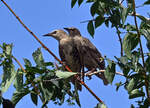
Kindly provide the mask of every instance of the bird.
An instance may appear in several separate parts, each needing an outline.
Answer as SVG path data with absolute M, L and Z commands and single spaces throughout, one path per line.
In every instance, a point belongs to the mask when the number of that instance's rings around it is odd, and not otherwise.
M 73 27 L 67 27 L 69 28 L 64 28 L 69 34 L 70 37 L 72 37 L 74 42 L 73 42 L 77 48 L 77 49 L 79 53 L 81 64 L 83 66 L 87 68 L 89 72 L 90 71 L 94 69 L 95 71 L 97 67 L 99 69 L 101 70 L 104 70 L 105 68 L 105 62 L 101 54 L 96 47 L 92 44 L 90 40 L 82 36 L 80 32 L 77 28 Z M 100 73 L 98 74 L 94 74 L 98 77 L 103 80 L 104 85 L 108 85 L 109 83 L 104 74 L 105 73 Z
M 80 73 L 81 71 L 81 65 L 79 57 L 79 54 L 77 49 L 74 45 L 73 43 L 73 39 L 71 37 L 70 38 L 66 32 L 60 29 L 56 29 L 58 30 L 55 30 L 50 33 L 43 35 L 44 36 L 50 36 L 57 40 L 59 43 L 59 54 L 62 62 L 70 68 L 73 72 L 77 72 Z M 81 91 L 82 89 L 81 85 L 78 81 L 78 83 L 76 83 L 77 81 L 75 77 L 74 76 L 71 80 L 74 85 L 76 85 L 77 89 Z

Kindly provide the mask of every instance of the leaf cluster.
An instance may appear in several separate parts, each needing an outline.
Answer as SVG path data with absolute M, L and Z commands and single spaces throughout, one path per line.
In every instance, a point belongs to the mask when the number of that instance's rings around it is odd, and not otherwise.
M 1 84 L 1 88 L 2 94 L 5 93 L 12 83 L 16 90 L 15 92 L 14 92 L 11 100 L 14 105 L 16 105 L 24 96 L 28 95 L 32 96 L 31 97 L 32 102 L 36 105 L 38 104 L 38 98 L 40 98 L 43 103 L 42 107 L 46 107 L 47 103 L 50 101 L 58 105 L 62 105 L 65 101 L 70 105 L 75 105 L 74 101 L 76 101 L 79 106 L 80 106 L 78 91 L 77 89 L 71 89 L 70 78 L 77 73 L 64 72 L 60 70 L 56 70 L 54 64 L 51 62 L 45 62 L 40 48 L 33 52 L 32 56 L 34 61 L 36 65 L 34 66 L 31 61 L 25 58 L 24 59 L 24 69 L 22 65 L 20 67 L 16 69 L 14 63 L 14 61 L 18 63 L 17 59 L 12 55 L 12 49 L 13 45 L 12 44 L 8 44 L 2 43 L 4 44 L 0 46 L 1 47 L 0 60 L 0 65 L 3 69 L 3 74 Z M 68 98 L 68 99 L 65 98 L 69 97 Z

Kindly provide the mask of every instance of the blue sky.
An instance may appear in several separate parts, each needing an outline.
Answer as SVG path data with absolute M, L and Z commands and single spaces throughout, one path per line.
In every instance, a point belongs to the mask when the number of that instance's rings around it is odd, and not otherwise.
M 15 12 L 21 19 L 38 37 L 42 42 L 44 42 L 47 47 L 59 57 L 58 50 L 58 42 L 52 38 L 45 38 L 41 36 L 44 34 L 50 32 L 55 29 L 63 29 L 63 27 L 72 27 L 72 26 L 76 27 L 81 30 L 82 35 L 90 39 L 95 46 L 96 46 L 103 56 L 105 55 L 109 58 L 114 59 L 114 56 L 120 56 L 120 47 L 117 35 L 115 29 L 107 28 L 103 25 L 100 28 L 96 29 L 96 32 L 94 36 L 94 39 L 88 34 L 87 29 L 87 23 L 80 23 L 81 21 L 88 20 L 92 18 L 90 14 L 90 4 L 83 3 L 79 9 L 77 5 L 71 10 L 71 0 L 43 0 L 45 1 L 39 0 L 7 0 L 7 2 Z M 40 45 L 22 26 L 16 19 L 0 1 L 0 14 L 1 12 L 0 21 L 0 44 L 4 43 L 13 43 L 14 47 L 13 48 L 13 53 L 16 58 L 23 64 L 23 58 L 27 58 L 33 61 L 32 56 L 32 52 L 36 50 Z M 116 75 L 114 82 L 108 86 L 104 86 L 102 81 L 93 76 L 91 81 L 85 80 L 86 84 L 100 97 L 109 108 L 129 108 L 131 103 L 135 101 L 128 99 L 128 95 L 124 88 L 120 88 L 118 92 L 116 92 L 115 87 L 116 82 L 124 81 L 124 78 Z M 79 93 L 81 102 L 82 108 L 91 108 L 95 106 L 98 102 L 83 86 L 83 91 Z M 27 107 L 34 108 L 40 108 L 41 104 L 40 99 L 37 107 L 31 101 L 30 96 L 26 96 L 17 104 L 16 108 L 23 108 Z M 55 105 L 51 102 L 49 102 L 48 107 L 51 108 L 78 108 L 77 105 L 69 107 L 66 103 L 61 106 Z M 44 57 L 47 61 L 51 61 L 55 62 L 56 60 L 43 49 L 42 50 Z M 14 89 L 11 86 L 8 91 L 2 95 L 6 98 L 11 99 L 12 94 Z M 142 9 L 138 12 L 146 15 L 145 11 L 148 7 Z M 119 67 L 116 71 L 120 71 Z M 18 67 L 16 64 L 16 68 Z M 133 21 L 133 19 L 130 20 Z

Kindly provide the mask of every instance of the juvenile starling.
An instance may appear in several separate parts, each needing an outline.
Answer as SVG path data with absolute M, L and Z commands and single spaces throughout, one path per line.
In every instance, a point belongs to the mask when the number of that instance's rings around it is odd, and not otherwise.
M 97 68 L 102 70 L 105 69 L 105 63 L 102 57 L 100 52 L 97 49 L 90 41 L 90 40 L 84 37 L 82 37 L 80 32 L 77 28 L 72 27 L 68 28 L 63 28 L 66 30 L 67 30 L 71 38 L 72 36 L 73 38 L 74 43 L 77 48 L 80 55 L 81 65 L 83 62 L 83 66 L 85 66 L 89 71 L 94 69 L 95 70 Z M 102 74 L 96 74 L 96 76 L 102 79 L 104 84 L 104 85 L 108 85 L 108 82 L 104 75 L 104 73 L 100 73 Z
M 80 62 L 79 55 L 77 48 L 75 47 L 73 43 L 73 39 L 67 35 L 67 33 L 62 30 L 54 30 L 53 32 L 43 35 L 46 36 L 50 36 L 56 39 L 59 43 L 59 54 L 62 61 L 63 62 L 74 72 L 81 72 L 81 66 Z M 75 84 L 76 80 L 73 76 L 72 81 L 72 83 L 76 85 L 77 87 L 77 89 L 81 90 L 82 88 L 81 89 L 81 84 L 77 83 L 76 82 Z

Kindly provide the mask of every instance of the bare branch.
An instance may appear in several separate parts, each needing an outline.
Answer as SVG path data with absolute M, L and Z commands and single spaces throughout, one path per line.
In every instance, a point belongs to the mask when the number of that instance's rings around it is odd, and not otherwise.
M 88 72 L 84 75 L 86 76 L 90 76 L 94 75 L 98 73 L 104 73 L 106 71 L 104 70 L 100 70 L 98 71 L 90 72 L 89 74 Z M 123 76 L 124 76 L 124 74 L 119 72 L 116 72 L 116 74 Z

